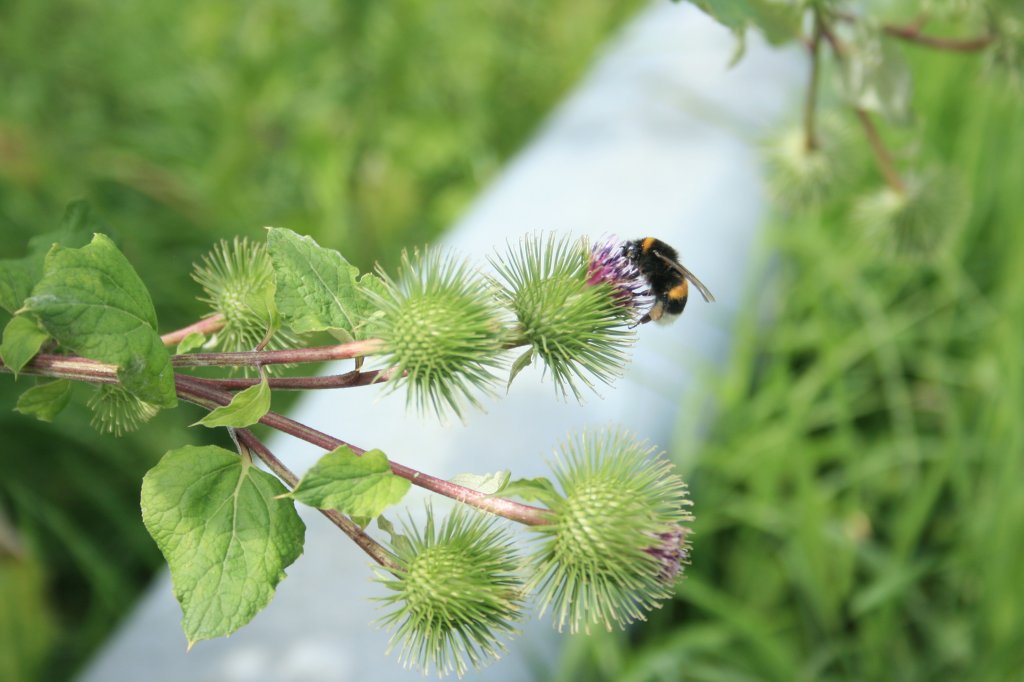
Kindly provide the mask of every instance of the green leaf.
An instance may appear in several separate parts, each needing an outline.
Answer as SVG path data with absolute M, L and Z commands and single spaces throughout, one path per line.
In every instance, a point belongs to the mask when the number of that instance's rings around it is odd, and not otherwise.
M 30 295 L 32 288 L 41 275 L 43 255 L 37 257 L 29 255 L 21 259 L 14 259 L 0 260 L 0 307 L 12 314 L 21 307 L 23 301 Z
M 373 517 L 367 516 L 354 516 L 349 519 L 357 525 L 362 529 L 365 529 L 373 519 Z
M 207 337 L 203 334 L 199 332 L 191 332 L 181 340 L 176 348 L 176 354 L 184 354 L 201 347 L 206 343 Z
M 482 475 L 469 473 L 465 473 L 454 476 L 449 481 L 458 485 L 472 489 L 487 495 L 494 495 L 503 491 L 505 487 L 509 482 L 511 475 L 510 470 L 501 470 L 496 472 Z
M 415 549 L 410 539 L 405 535 L 398 532 L 390 521 L 382 515 L 377 517 L 377 524 L 381 531 L 387 533 L 390 539 L 389 544 L 394 551 L 400 554 L 411 555 L 415 554 Z
M 749 26 L 759 30 L 771 44 L 777 45 L 799 38 L 803 11 L 801 4 L 784 0 L 690 0 L 693 4 L 720 23 L 734 32 L 742 39 L 742 35 Z
M 697 7 L 724 26 L 738 33 L 745 29 L 751 14 L 751 9 L 747 0 L 689 0 Z
M 43 276 L 24 305 L 24 309 L 34 314 L 45 328 L 61 345 L 82 356 L 118 366 L 118 377 L 123 386 L 140 399 L 161 407 L 173 407 L 176 403 L 173 373 L 168 352 L 157 333 L 156 315 L 149 293 L 133 268 L 108 237 L 97 233 L 90 244 L 79 249 L 55 247 L 46 256 Z
M 169 565 L 175 594 L 183 610 L 182 625 L 190 646 L 197 641 L 230 634 L 250 621 L 272 598 L 277 584 L 285 577 L 284 570 L 302 553 L 305 527 L 291 502 L 274 498 L 286 490 L 276 478 L 254 467 L 250 461 L 218 446 L 187 446 L 168 452 L 143 480 L 141 502 L 143 521 Z
M 803 11 L 802 3 L 789 0 L 748 0 L 751 10 L 751 16 L 750 23 L 762 33 L 767 41 L 773 45 L 780 45 L 798 39 L 801 34 Z
M 28 361 L 37 354 L 49 336 L 30 317 L 23 315 L 17 315 L 8 322 L 3 332 L 2 343 L 0 343 L 0 357 L 8 368 L 14 373 L 15 377 Z
M 70 399 L 72 390 L 72 382 L 68 380 L 56 380 L 34 386 L 23 392 L 16 403 L 15 410 L 25 415 L 34 417 L 42 421 L 51 422 L 67 405 Z
M 356 338 L 360 338 L 360 328 L 374 308 L 364 293 L 365 288 L 377 289 L 376 277 L 367 274 L 357 281 L 358 269 L 352 265 L 337 251 L 321 247 L 311 238 L 283 228 L 269 228 L 267 244 L 276 276 L 277 284 L 275 298 L 279 312 L 293 330 L 298 333 L 332 329 L 343 330 Z
M 883 37 L 879 29 L 858 23 L 847 45 L 842 64 L 842 84 L 846 99 L 856 107 L 879 114 L 892 123 L 905 124 L 910 122 L 912 82 L 911 72 L 898 46 Z
M 511 384 L 519 373 L 528 366 L 531 365 L 533 357 L 533 348 L 531 347 L 518 357 L 513 363 L 510 369 L 506 390 L 510 389 Z
M 341 446 L 323 457 L 306 473 L 290 495 L 298 501 L 313 507 L 335 509 L 349 515 L 375 517 L 388 507 L 400 501 L 411 485 L 409 481 L 393 474 L 386 456 L 379 450 L 371 450 L 359 456 L 346 446 Z
M 549 479 L 542 477 L 528 479 L 519 479 L 509 482 L 501 491 L 504 497 L 518 497 L 526 501 L 536 501 L 550 507 L 562 499 Z
M 12 314 L 22 307 L 23 303 L 32 293 L 32 289 L 42 276 L 45 256 L 53 244 L 58 243 L 67 247 L 79 247 L 88 243 L 91 236 L 90 228 L 97 224 L 91 220 L 88 204 L 83 201 L 75 201 L 67 207 L 61 228 L 55 231 L 34 237 L 29 240 L 27 256 L 19 259 L 0 260 L 0 307 Z
M 202 425 L 210 428 L 221 427 L 242 428 L 256 423 L 269 411 L 271 403 L 271 392 L 267 378 L 264 375 L 259 383 L 243 390 L 234 395 L 229 405 L 217 407 L 193 425 Z

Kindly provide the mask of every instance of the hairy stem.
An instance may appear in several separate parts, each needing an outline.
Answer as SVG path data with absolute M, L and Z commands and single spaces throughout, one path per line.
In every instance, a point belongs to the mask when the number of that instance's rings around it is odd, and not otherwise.
M 853 106 L 854 111 L 867 137 L 878 167 L 889 187 L 900 194 L 906 194 L 906 186 L 898 172 L 891 154 L 881 137 L 869 113 L 860 107 Z M 822 35 L 831 47 L 837 62 L 842 63 L 844 56 L 844 47 L 820 13 L 816 15 L 820 18 L 819 29 Z
M 390 552 L 368 535 L 356 524 L 338 511 L 329 509 L 317 509 L 321 513 L 340 529 L 373 559 L 381 566 L 393 572 L 399 569 Z M 294 489 L 300 479 L 285 465 L 248 429 L 239 429 L 234 432 L 242 444 L 257 455 L 288 487 Z
M 816 130 L 816 114 L 820 65 L 820 45 L 822 38 L 822 22 L 819 12 L 814 12 L 812 36 L 808 48 L 810 52 L 811 67 L 804 108 L 805 149 L 809 152 L 816 150 L 819 146 Z
M 116 366 L 75 356 L 68 356 L 45 354 L 38 354 L 22 368 L 21 373 L 93 383 L 114 384 L 119 383 Z M 0 370 L 10 371 L 8 367 L 0 359 Z
M 995 40 L 995 36 L 987 33 L 967 38 L 958 38 L 928 35 L 922 32 L 929 18 L 924 13 L 918 19 L 908 24 L 882 24 L 881 29 L 885 34 L 908 42 L 927 47 L 940 50 L 959 52 L 972 52 L 981 50 L 992 44 Z M 838 20 L 854 23 L 860 20 L 855 14 L 835 9 L 831 14 Z
M 486 494 L 424 473 L 391 460 L 390 465 L 394 473 L 420 487 L 507 519 L 528 525 L 545 525 L 551 522 L 550 512 L 545 509 Z M 79 357 L 38 355 L 23 368 L 24 373 L 64 378 L 93 383 L 118 383 L 116 367 Z M 361 456 L 365 450 L 276 413 L 268 412 L 259 422 L 327 450 L 345 445 Z M 175 378 L 178 395 L 183 399 L 206 407 L 229 404 L 233 396 L 230 392 L 211 384 L 210 380 L 178 374 Z M 7 369 L 0 360 L 0 370 Z
M 907 189 L 905 184 L 897 171 L 891 154 L 881 138 L 870 114 L 862 108 L 855 107 L 855 112 L 865 132 L 879 168 L 890 188 L 902 195 L 906 193 Z
M 284 390 L 330 389 L 364 386 L 389 380 L 396 372 L 395 367 L 385 370 L 361 371 L 353 371 L 341 374 L 310 377 L 269 377 L 268 381 L 270 388 Z M 213 387 L 228 390 L 235 390 L 247 388 L 260 383 L 259 378 L 218 378 L 192 377 Z
M 194 353 L 171 356 L 172 363 L 175 367 L 198 366 L 256 366 L 272 364 L 292 364 L 357 358 L 380 353 L 384 347 L 381 339 L 369 339 L 339 345 L 305 348 L 264 351 L 253 351 L 210 353 Z
M 552 522 L 548 510 L 485 494 L 424 473 L 391 460 L 390 465 L 393 473 L 422 488 L 505 518 L 528 525 L 544 525 Z M 260 419 L 260 423 L 325 449 L 332 450 L 346 445 L 357 455 L 365 454 L 365 450 L 274 412 L 269 412 Z M 211 403 L 224 406 L 230 402 L 232 395 L 228 392 L 207 385 L 192 377 L 177 375 L 175 380 L 180 398 L 208 407 Z
M 161 336 L 161 340 L 165 346 L 173 346 L 181 342 L 185 337 L 194 332 L 205 334 L 213 333 L 223 328 L 225 322 L 223 314 L 217 313 L 183 328 L 170 332 Z
M 975 37 L 967 38 L 953 38 L 934 36 L 923 34 L 918 26 L 883 25 L 882 29 L 886 34 L 915 44 L 941 50 L 960 52 L 973 52 L 983 50 L 994 42 L 995 36 L 986 33 Z

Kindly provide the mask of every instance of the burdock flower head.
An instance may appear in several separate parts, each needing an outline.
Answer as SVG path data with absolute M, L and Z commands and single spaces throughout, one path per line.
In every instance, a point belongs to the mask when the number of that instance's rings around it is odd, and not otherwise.
M 626 242 L 614 236 L 604 239 L 592 245 L 590 249 L 587 271 L 587 283 L 591 285 L 608 284 L 612 289 L 612 297 L 624 307 L 639 308 L 647 302 L 647 286 L 634 262 L 626 256 Z
M 389 648 L 399 647 L 402 664 L 427 672 L 433 668 L 440 676 L 453 671 L 461 677 L 470 666 L 479 667 L 500 657 L 505 648 L 501 640 L 515 633 L 515 623 L 522 618 L 523 586 L 518 573 L 519 562 L 510 534 L 492 518 L 479 512 L 456 509 L 439 524 L 435 523 L 433 512 L 429 508 L 423 530 L 410 522 L 406 527 L 407 536 L 393 536 L 393 547 L 400 569 L 380 581 L 393 593 L 381 599 L 389 610 L 381 622 L 394 632 Z
M 629 326 L 635 317 L 634 298 L 636 294 L 635 271 L 622 255 L 622 246 L 611 242 L 591 249 L 584 240 L 529 235 L 500 258 L 493 258 L 501 302 L 515 314 L 517 322 L 514 338 L 529 349 L 513 365 L 513 373 L 537 358 L 551 374 L 557 389 L 563 396 L 571 392 L 578 400 L 582 398 L 582 385 L 594 389 L 594 378 L 608 384 L 620 374 L 628 356 L 627 351 L 635 337 Z
M 383 292 L 373 297 L 380 310 L 370 329 L 386 343 L 386 363 L 399 369 L 391 383 L 391 387 L 408 386 L 408 400 L 425 413 L 429 407 L 441 416 L 450 411 L 461 417 L 465 404 L 479 405 L 477 393 L 488 394 L 496 382 L 495 371 L 501 367 L 506 333 L 504 315 L 496 303 L 492 285 L 480 277 L 464 260 L 436 249 L 403 252 L 399 271 L 395 279 L 379 270 L 384 285 Z
M 235 238 L 231 243 L 221 240 L 209 254 L 203 256 L 201 263 L 195 263 L 192 277 L 203 289 L 203 295 L 199 299 L 225 318 L 223 327 L 208 344 L 224 351 L 249 351 L 263 343 L 266 349 L 286 348 L 298 343 L 295 335 L 281 327 L 275 301 L 276 282 L 270 257 L 265 243 L 255 243 L 243 238 Z M 252 368 L 242 368 L 243 373 L 250 373 Z M 273 367 L 267 367 L 266 371 L 273 371 Z
M 666 460 L 652 456 L 652 449 L 619 431 L 587 432 L 565 443 L 554 471 L 564 494 L 550 505 L 555 520 L 552 524 L 532 527 L 544 537 L 531 562 L 535 572 L 529 584 L 536 589 L 542 611 L 550 608 L 557 628 L 588 632 L 596 625 L 611 629 L 640 619 L 672 594 L 674 583 L 687 557 L 686 525 L 691 519 L 685 485 Z

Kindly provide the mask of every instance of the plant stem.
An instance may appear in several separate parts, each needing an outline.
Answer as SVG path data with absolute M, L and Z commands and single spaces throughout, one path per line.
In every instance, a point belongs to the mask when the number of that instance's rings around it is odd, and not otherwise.
M 161 336 L 161 340 L 165 346 L 173 346 L 179 343 L 187 336 L 191 333 L 195 332 L 206 334 L 218 331 L 223 328 L 225 320 L 222 314 L 217 313 L 183 328 L 170 332 Z
M 819 145 L 816 132 L 816 112 L 820 63 L 820 45 L 822 38 L 822 22 L 820 14 L 817 10 L 814 14 L 812 38 L 809 45 L 811 64 L 811 68 L 804 108 L 805 150 L 809 152 L 816 150 Z
M 23 373 L 94 383 L 114 384 L 119 383 L 116 366 L 76 356 L 38 354 L 23 369 Z M 384 370 L 354 371 L 341 374 L 310 377 L 270 377 L 268 381 L 271 388 L 283 390 L 331 389 L 363 386 L 387 381 L 393 377 L 398 368 L 389 368 Z M 196 380 L 216 388 L 235 390 L 247 388 L 260 382 L 258 378 L 225 378 L 191 377 Z M 0 371 L 7 371 L 6 367 L 0 359 Z
M 284 390 L 331 389 L 364 386 L 389 380 L 396 373 L 396 368 L 391 368 L 384 370 L 362 371 L 353 371 L 341 374 L 311 377 L 269 377 L 268 381 L 270 388 Z M 212 387 L 228 390 L 235 390 L 247 388 L 260 383 L 259 378 L 220 378 L 192 377 Z
M 855 105 L 851 105 L 867 137 L 878 166 L 888 186 L 895 191 L 902 195 L 906 194 L 906 186 L 896 169 L 892 156 L 881 137 L 869 113 L 865 110 Z M 820 21 L 819 27 L 822 34 L 831 47 L 837 62 L 842 63 L 844 58 L 844 48 L 824 18 L 819 13 Z
M 922 34 L 918 26 L 883 25 L 882 29 L 887 35 L 920 45 L 940 50 L 962 52 L 972 52 L 982 50 L 994 42 L 996 36 L 985 34 L 970 38 L 949 38 Z
M 383 341 L 379 339 L 369 339 L 339 345 L 305 348 L 264 351 L 253 351 L 210 353 L 194 353 L 171 356 L 172 363 L 175 367 L 198 366 L 240 366 L 278 364 L 291 364 L 356 358 L 379 353 L 383 350 Z
M 882 140 L 874 123 L 869 113 L 862 108 L 854 107 L 854 111 L 864 129 L 880 170 L 890 188 L 902 195 L 906 194 L 907 190 L 906 186 L 896 169 L 892 156 Z
M 527 525 L 545 525 L 552 522 L 549 510 L 486 494 L 424 473 L 391 460 L 390 464 L 393 473 L 408 480 L 415 485 L 485 511 Z M 79 357 L 38 355 L 21 370 L 26 373 L 97 383 L 118 383 L 116 367 Z M 259 422 L 329 451 L 345 445 L 361 456 L 365 450 L 276 413 L 268 412 Z M 179 397 L 205 407 L 230 404 L 233 394 L 211 384 L 210 380 L 178 374 L 174 377 Z M 0 370 L 7 369 L 0 360 Z
M 917 20 L 908 24 L 885 24 L 881 26 L 881 30 L 888 35 L 905 41 L 932 48 L 941 50 L 961 52 L 970 52 L 982 50 L 992 44 L 995 40 L 995 36 L 988 33 L 968 38 L 955 38 L 927 35 L 921 32 L 928 20 L 928 15 L 921 15 Z M 831 13 L 838 20 L 854 23 L 860 20 L 854 13 L 835 10 Z
M 394 461 L 389 461 L 392 472 L 419 487 L 505 518 L 528 525 L 544 525 L 551 522 L 550 512 L 545 509 L 515 502 L 504 498 L 490 496 L 475 490 L 449 482 L 411 468 Z M 325 449 L 332 450 L 342 446 L 348 447 L 357 455 L 365 454 L 365 450 L 276 413 L 270 411 L 260 419 L 260 423 Z M 212 404 L 227 405 L 233 397 L 230 393 L 207 385 L 190 376 L 176 375 L 176 383 L 179 397 L 206 407 Z
M 94 383 L 113 384 L 119 383 L 116 366 L 75 356 L 68 356 L 44 354 L 38 354 L 22 368 L 21 373 Z M 0 370 L 10 371 L 8 367 L 0 359 Z
M 356 524 L 338 511 L 329 509 L 317 509 L 340 529 L 373 559 L 383 567 L 393 572 L 400 569 L 388 550 L 368 535 Z M 289 469 L 248 429 L 239 429 L 235 431 L 240 442 L 253 452 L 290 488 L 294 489 L 300 479 Z

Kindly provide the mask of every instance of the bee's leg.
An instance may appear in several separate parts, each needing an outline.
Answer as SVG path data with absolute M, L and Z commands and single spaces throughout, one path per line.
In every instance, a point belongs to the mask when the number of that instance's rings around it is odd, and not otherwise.
M 636 328 L 640 325 L 650 322 L 652 318 L 649 311 L 643 316 L 635 323 L 629 326 L 630 329 Z

